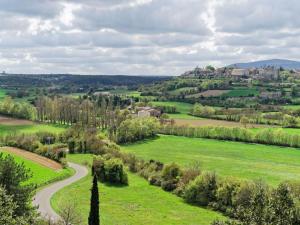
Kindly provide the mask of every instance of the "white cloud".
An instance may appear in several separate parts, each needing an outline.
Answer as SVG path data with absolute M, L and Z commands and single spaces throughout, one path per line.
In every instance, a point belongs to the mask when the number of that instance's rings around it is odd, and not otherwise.
M 268 58 L 299 58 L 300 47 L 300 23 L 297 18 L 300 7 L 300 3 L 296 0 L 285 1 L 281 0 L 165 0 L 37 0 L 30 0 L 23 4 L 16 0 L 0 0 L 0 70 L 5 70 L 9 72 L 32 73 L 72 73 L 95 74 L 156 74 L 177 75 L 197 65 L 202 66 L 209 64 L 220 66 L 237 62 Z

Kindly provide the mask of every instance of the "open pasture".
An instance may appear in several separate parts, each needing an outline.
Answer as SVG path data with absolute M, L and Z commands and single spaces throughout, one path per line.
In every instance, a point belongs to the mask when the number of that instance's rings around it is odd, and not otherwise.
M 251 88 L 239 88 L 237 89 L 231 90 L 228 92 L 224 94 L 223 95 L 223 96 L 228 97 L 241 97 L 256 96 L 260 93 L 259 92 L 257 89 Z
M 47 124 L 37 123 L 27 120 L 11 118 L 11 117 L 0 116 L 0 135 L 5 135 L 10 133 L 14 133 L 18 132 L 19 133 L 27 133 L 46 132 L 59 133 L 64 131 L 66 128 L 66 126 L 61 125 Z
M 101 224 L 109 225 L 122 224 L 141 224 L 150 225 L 154 224 L 169 225 L 194 225 L 199 224 L 204 225 L 208 225 L 216 218 L 225 219 L 222 215 L 213 211 L 184 203 L 182 199 L 170 193 L 164 191 L 157 187 L 149 185 L 147 181 L 137 175 L 129 173 L 129 186 L 124 187 L 107 185 L 99 183 L 100 199 Z M 87 221 L 90 205 L 90 189 L 92 182 L 92 176 L 89 175 L 80 181 L 65 188 L 60 191 L 53 196 L 51 203 L 54 209 L 58 209 L 60 202 L 72 201 L 72 197 L 76 196 L 76 200 L 80 208 L 80 212 L 84 222 Z M 88 154 L 67 155 L 69 161 L 81 164 L 91 164 L 92 160 L 92 155 Z M 81 224 L 85 225 L 86 223 Z
M 290 148 L 273 146 L 226 141 L 196 138 L 191 138 L 174 136 L 160 135 L 158 138 L 130 145 L 123 146 L 121 150 L 133 153 L 139 157 L 148 160 L 152 159 L 161 161 L 165 163 L 175 162 L 181 165 L 186 166 L 196 161 L 200 163 L 203 170 L 214 171 L 221 176 L 230 176 L 242 179 L 261 179 L 272 185 L 276 185 L 281 182 L 287 180 L 295 180 L 300 181 L 300 150 L 295 148 Z
M 187 114 L 192 110 L 193 106 L 192 104 L 182 102 L 164 101 L 153 101 L 150 103 L 154 106 L 175 106 L 178 113 L 171 114 L 167 114 L 173 119 L 198 119 L 198 118 Z

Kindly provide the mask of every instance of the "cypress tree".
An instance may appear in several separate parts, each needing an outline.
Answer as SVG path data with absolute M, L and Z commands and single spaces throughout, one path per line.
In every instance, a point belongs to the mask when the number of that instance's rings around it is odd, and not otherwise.
M 99 214 L 99 195 L 98 188 L 97 177 L 95 173 L 93 180 L 93 185 L 91 191 L 91 192 L 90 211 L 88 220 L 88 224 L 91 225 L 100 225 Z

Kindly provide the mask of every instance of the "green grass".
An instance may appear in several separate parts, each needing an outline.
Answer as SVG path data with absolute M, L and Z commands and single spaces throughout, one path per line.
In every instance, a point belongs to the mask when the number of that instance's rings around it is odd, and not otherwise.
M 67 177 L 72 175 L 73 174 L 73 170 L 69 168 L 56 171 L 47 167 L 41 165 L 32 161 L 26 159 L 20 156 L 18 156 L 14 154 L 5 152 L 5 150 L 0 150 L 4 155 L 8 155 L 8 154 L 12 155 L 17 163 L 21 163 L 23 162 L 26 168 L 30 169 L 32 176 L 28 182 L 29 183 L 33 183 L 39 186 L 43 186 L 44 185 Z
M 154 106 L 175 106 L 178 112 L 184 114 L 186 114 L 190 112 L 190 111 L 193 107 L 193 105 L 188 103 L 180 102 L 164 101 L 153 101 L 150 103 Z
M 300 105 L 284 105 L 283 108 L 286 109 L 292 110 L 296 110 L 300 109 Z
M 232 176 L 241 179 L 262 179 L 272 185 L 276 185 L 282 181 L 287 180 L 300 180 L 300 149 L 254 144 L 250 144 L 235 142 L 196 138 L 192 138 L 172 136 L 166 136 L 162 135 L 156 139 L 121 147 L 123 151 L 129 152 L 133 153 L 139 157 L 147 160 L 152 159 L 159 160 L 165 163 L 175 162 L 184 166 L 196 161 L 200 162 L 203 170 L 214 171 L 219 175 L 224 176 Z
M 247 89 L 241 88 L 240 89 L 236 89 L 232 90 L 227 93 L 226 93 L 222 96 L 231 97 L 245 97 L 253 95 L 253 96 L 257 96 L 259 93 L 260 92 L 256 89 L 250 88 Z
M 44 132 L 59 133 L 63 132 L 66 128 L 65 126 L 59 125 L 37 124 L 33 124 L 31 125 L 0 125 L 0 135 L 6 135 L 6 134 L 18 132 L 19 133 L 29 133 Z
M 0 88 L 0 100 L 2 100 L 6 97 L 6 93 L 7 93 L 5 89 Z
M 174 114 L 167 114 L 173 119 L 200 119 L 197 117 L 195 117 L 187 114 L 192 110 L 193 106 L 192 104 L 181 102 L 163 101 L 153 101 L 150 103 L 154 106 L 175 106 L 178 113 Z
M 100 199 L 100 206 L 101 224 L 110 225 L 120 224 L 121 225 L 138 225 L 142 224 L 149 225 L 157 224 L 162 225 L 185 225 L 193 225 L 199 224 L 204 225 L 208 225 L 216 218 L 224 218 L 219 214 L 212 211 L 184 203 L 182 199 L 170 193 L 164 191 L 157 187 L 149 185 L 144 179 L 134 174 L 129 174 L 129 186 L 125 187 L 110 186 L 99 183 Z M 90 190 L 92 182 L 92 178 L 90 174 L 86 178 L 63 189 L 54 195 L 51 201 L 52 206 L 57 210 L 61 202 L 67 202 L 75 197 L 80 208 L 79 212 L 84 220 L 83 225 L 87 224 L 87 220 L 89 211 L 90 197 Z M 68 160 L 73 162 L 82 164 L 86 162 L 92 163 L 92 155 L 81 155 L 68 155 Z

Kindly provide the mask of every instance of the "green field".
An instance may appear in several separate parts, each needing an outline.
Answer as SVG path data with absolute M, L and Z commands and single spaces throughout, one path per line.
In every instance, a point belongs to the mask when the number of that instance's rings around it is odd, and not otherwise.
M 192 110 L 193 106 L 192 104 L 181 102 L 163 101 L 153 101 L 150 103 L 154 106 L 175 106 L 178 113 L 174 114 L 167 114 L 171 117 L 169 118 L 178 119 L 200 119 L 197 117 L 195 117 L 187 114 Z
M 15 132 L 22 133 L 28 133 L 45 132 L 58 133 L 62 132 L 67 128 L 64 126 L 60 125 L 34 124 L 32 125 L 0 125 L 0 135 L 5 135 L 11 133 L 17 133 Z
M 30 170 L 32 174 L 32 178 L 27 182 L 36 184 L 39 186 L 41 186 L 52 182 L 58 180 L 60 180 L 67 177 L 72 175 L 73 174 L 73 170 L 69 169 L 71 168 L 63 169 L 58 171 L 54 171 L 54 170 L 34 162 L 21 157 L 14 154 L 8 153 L 12 155 L 17 163 L 21 163 L 23 162 L 26 168 L 30 169 Z M 8 155 L 9 154 L 4 151 L 2 151 L 4 155 Z
M 300 181 L 300 149 L 264 145 L 215 140 L 207 139 L 170 136 L 161 135 L 156 139 L 121 147 L 123 151 L 129 152 L 133 153 L 139 157 L 147 160 L 152 159 L 159 160 L 165 163 L 175 162 L 184 166 L 196 161 L 200 162 L 203 170 L 216 171 L 217 174 L 223 176 L 231 176 L 242 179 L 262 179 L 272 185 L 276 185 L 282 181 L 287 180 L 295 180 Z
M 208 225 L 216 218 L 224 218 L 219 214 L 212 211 L 184 203 L 182 199 L 170 193 L 164 191 L 157 187 L 149 185 L 147 181 L 137 175 L 129 174 L 129 186 L 125 187 L 120 187 L 105 185 L 99 183 L 100 199 L 100 206 L 101 224 L 109 225 L 113 225 L 117 224 L 124 225 L 142 224 L 149 225 L 157 224 L 162 225 L 185 225 L 193 225 L 199 224 L 204 225 Z M 60 202 L 66 202 L 71 200 L 75 196 L 80 209 L 79 211 L 84 219 L 84 225 L 87 224 L 87 219 L 89 211 L 90 197 L 90 190 L 92 182 L 92 178 L 90 175 L 78 182 L 63 189 L 54 195 L 51 202 L 54 208 L 58 209 Z M 77 163 L 91 162 L 92 156 L 87 154 L 85 155 L 80 154 L 76 155 L 68 155 L 68 160 Z
M 300 105 L 284 105 L 283 108 L 286 109 L 292 110 L 296 110 L 300 109 Z
M 253 89 L 249 88 L 250 89 L 239 88 L 241 89 L 236 89 L 232 90 L 227 93 L 226 93 L 222 96 L 229 97 L 243 97 L 252 96 L 256 96 L 260 93 L 259 92 L 257 89 Z
M 0 100 L 3 100 L 5 98 L 6 94 L 7 93 L 5 89 L 0 88 Z

